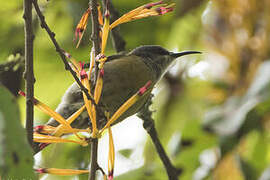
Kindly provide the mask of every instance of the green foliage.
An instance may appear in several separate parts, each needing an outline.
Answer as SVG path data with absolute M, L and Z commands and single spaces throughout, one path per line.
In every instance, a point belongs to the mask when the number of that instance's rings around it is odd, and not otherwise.
M 200 62 L 191 58 L 181 64 L 174 83 L 162 80 L 158 88 L 159 93 L 154 100 L 155 117 L 157 130 L 163 145 L 176 166 L 184 169 L 183 173 L 180 178 L 184 180 L 195 179 L 231 179 L 235 180 L 244 179 L 258 179 L 264 177 L 269 177 L 269 168 L 270 96 L 270 71 L 269 60 L 270 48 L 269 44 L 270 30 L 269 1 L 262 0 L 233 1 L 229 0 L 219 1 L 210 1 L 182 0 L 176 1 L 176 8 L 174 12 L 165 16 L 145 19 L 121 25 L 121 34 L 127 42 L 127 51 L 140 45 L 151 44 L 161 45 L 167 48 L 173 48 L 197 50 L 204 51 Z M 65 71 L 62 63 L 44 30 L 40 28 L 36 17 L 34 14 L 35 46 L 34 52 L 35 92 L 36 97 L 53 108 L 58 104 L 63 93 L 72 82 L 71 75 Z M 88 1 L 68 0 L 46 1 L 38 1 L 43 8 L 46 19 L 62 48 L 69 52 L 77 60 L 88 61 L 91 43 L 89 42 L 90 28 L 86 31 L 80 48 L 76 49 L 73 40 L 75 27 L 81 16 L 88 6 Z M 1 49 L 0 62 L 7 58 L 10 54 L 23 53 L 24 38 L 22 12 L 22 4 L 10 1 L 1 3 L 0 45 Z M 88 149 L 75 145 L 65 144 L 49 146 L 42 153 L 42 161 L 40 165 L 44 167 L 86 169 L 90 159 Z M 166 173 L 148 137 L 144 150 L 144 165 L 137 169 L 127 172 L 115 179 L 166 179 Z M 150 1 L 128 0 L 112 1 L 121 15 L 137 6 Z M 19 152 L 15 147 L 23 145 L 11 144 L 9 152 L 16 152 L 21 160 L 16 173 L 20 173 L 28 167 L 31 172 L 32 162 L 26 166 L 20 166 L 27 163 L 21 155 L 27 148 L 21 148 Z M 7 122 L 11 124 L 7 132 L 12 142 L 23 142 L 18 139 L 25 136 L 16 135 L 23 130 L 15 130 L 20 123 Z M 6 108 L 9 112 L 17 109 L 9 107 L 14 104 L 1 88 L 0 109 Z M 194 77 L 190 75 L 190 70 L 199 64 L 207 64 L 206 71 Z M 35 110 L 35 124 L 44 124 L 49 117 Z M 132 157 L 133 150 L 128 147 L 118 153 L 128 159 Z M 48 176 L 47 179 L 71 179 L 75 177 L 61 176 Z M 109 44 L 106 55 L 114 54 L 113 45 Z M 24 98 L 18 98 L 19 106 L 24 109 Z M 0 132 L 7 127 L 0 124 Z M 4 152 L 2 147 L 9 147 L 1 145 L 0 154 Z M 21 117 L 25 117 L 24 111 L 20 111 Z M 12 112 L 12 116 L 17 116 L 19 112 Z M 86 179 L 88 175 L 79 177 L 79 179 Z M 4 161 L 0 158 L 0 165 Z M 4 136 L 0 136 L 1 142 Z M 15 117 L 16 121 L 21 118 Z
M 37 179 L 33 171 L 33 162 L 32 151 L 26 139 L 26 134 L 20 123 L 19 109 L 16 102 L 14 97 L 10 93 L 9 91 L 2 86 L 0 86 L 0 137 L 0 176 L 4 179 Z

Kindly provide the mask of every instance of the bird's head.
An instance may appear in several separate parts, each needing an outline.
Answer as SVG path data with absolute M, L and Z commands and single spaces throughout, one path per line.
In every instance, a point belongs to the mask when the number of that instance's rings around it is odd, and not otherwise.
M 156 76 L 158 80 L 163 74 L 169 66 L 176 58 L 186 55 L 193 54 L 197 54 L 202 52 L 196 51 L 186 51 L 177 53 L 171 52 L 160 46 L 156 45 L 145 45 L 136 48 L 132 51 L 130 53 L 131 55 L 135 55 L 141 57 L 142 59 L 146 64 L 147 65 L 156 72 Z

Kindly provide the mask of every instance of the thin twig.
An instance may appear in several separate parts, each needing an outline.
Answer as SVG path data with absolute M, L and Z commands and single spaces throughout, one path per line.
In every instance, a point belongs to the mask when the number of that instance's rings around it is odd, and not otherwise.
M 96 176 L 96 171 L 97 171 L 99 166 L 98 165 L 97 161 L 98 145 L 98 138 L 94 138 L 92 141 L 91 146 L 91 161 L 90 165 L 91 163 L 90 167 L 91 165 L 90 169 L 89 180 L 95 180 Z
M 100 52 L 101 51 L 100 46 L 100 39 L 99 35 L 100 29 L 98 19 L 98 13 L 97 4 L 97 0 L 89 0 L 89 7 L 91 11 L 92 29 L 91 41 L 93 42 L 94 52 L 94 57 L 96 57 Z M 96 176 L 96 172 L 98 169 L 97 157 L 98 145 L 98 138 L 96 138 L 92 140 L 90 151 L 91 151 L 90 169 L 89 180 L 95 180 Z M 98 70 L 98 63 L 96 60 L 95 65 L 95 71 L 94 82 L 95 84 L 97 80 Z
M 45 18 L 38 5 L 37 0 L 33 0 L 33 4 L 39 18 L 40 19 L 41 27 L 45 29 L 47 32 L 56 49 L 56 50 L 60 56 L 62 61 L 63 61 L 66 70 L 70 71 L 70 72 L 78 85 L 79 85 L 80 89 L 85 93 L 89 101 L 90 99 L 95 106 L 96 106 L 96 104 L 93 98 L 92 99 L 88 92 L 88 91 L 82 84 L 76 74 L 72 69 L 67 60 L 63 52 L 55 38 L 55 33 L 51 31 L 51 30 L 45 20 Z
M 25 21 L 25 68 L 24 77 L 26 80 L 26 124 L 27 138 L 29 143 L 33 148 L 33 118 L 34 114 L 33 107 L 34 85 L 34 81 L 33 64 L 33 45 L 34 35 L 32 25 L 32 0 L 24 0 L 24 13 L 23 17 Z
M 104 177 L 105 174 L 106 175 L 105 171 L 98 165 L 97 171 L 98 170 L 100 170 Z
M 152 103 L 152 101 L 150 97 L 149 100 L 145 105 L 141 112 L 137 115 L 143 120 L 143 126 L 150 136 L 153 143 L 154 143 L 156 151 L 157 151 L 162 162 L 166 170 L 169 180 L 177 180 L 179 175 L 181 174 L 182 170 L 181 168 L 177 168 L 173 166 L 161 143 L 158 137 L 155 127 L 154 121 L 151 116 L 152 116 L 152 111 L 149 110 L 149 107 Z

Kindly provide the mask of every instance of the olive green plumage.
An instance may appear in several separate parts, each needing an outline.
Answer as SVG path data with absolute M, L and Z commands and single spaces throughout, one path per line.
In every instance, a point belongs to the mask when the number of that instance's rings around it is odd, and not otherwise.
M 153 82 L 152 83 L 149 91 L 145 94 L 114 123 L 117 123 L 130 116 L 138 112 L 140 109 L 146 102 L 149 97 L 154 86 L 164 73 L 169 65 L 178 57 L 188 54 L 200 53 L 196 51 L 188 51 L 180 53 L 172 53 L 159 46 L 142 46 L 137 48 L 125 55 L 119 55 L 109 56 L 107 61 L 104 66 L 104 77 L 102 93 L 100 100 L 100 106 L 112 115 L 116 112 L 119 107 L 149 81 Z M 55 111 L 59 113 L 65 118 L 67 118 L 79 109 L 84 104 L 82 94 L 77 84 L 73 83 L 63 96 L 62 101 Z M 89 118 L 87 113 L 85 110 L 72 124 L 73 127 L 80 128 L 86 128 L 89 124 Z M 98 127 L 100 128 L 104 126 L 107 120 L 98 115 Z M 47 124 L 54 126 L 59 125 L 54 119 L 50 119 Z

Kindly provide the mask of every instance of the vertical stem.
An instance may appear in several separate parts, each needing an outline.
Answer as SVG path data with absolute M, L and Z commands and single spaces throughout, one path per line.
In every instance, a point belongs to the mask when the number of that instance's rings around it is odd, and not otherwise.
M 97 0 L 89 0 L 89 5 L 91 12 L 92 28 L 92 32 L 91 39 L 93 43 L 94 51 L 94 57 L 96 57 L 100 52 L 101 51 L 100 46 L 100 40 L 99 33 L 100 29 L 98 19 L 98 13 L 97 4 Z M 89 180 L 95 180 L 96 176 L 96 171 L 98 170 L 97 157 L 98 144 L 98 140 L 99 139 L 95 138 L 92 140 L 91 147 L 91 159 L 89 176 Z M 98 64 L 99 63 L 95 62 L 95 71 L 94 82 L 96 82 L 98 73 Z
M 95 180 L 96 176 L 96 172 L 98 169 L 97 157 L 98 145 L 98 138 L 94 138 L 92 141 L 91 146 L 91 167 L 89 176 L 89 180 Z
M 92 30 L 91 39 L 92 43 L 93 41 L 94 53 L 95 58 L 100 52 L 101 51 L 100 46 L 100 39 L 99 35 L 100 27 L 98 20 L 98 13 L 97 4 L 97 0 L 90 0 L 89 4 L 91 12 Z M 96 81 L 98 73 L 98 62 L 95 62 L 95 76 L 94 78 L 96 83 Z
M 33 43 L 34 37 L 32 25 L 32 0 L 24 0 L 24 13 L 23 17 L 25 21 L 25 68 L 24 77 L 26 81 L 26 125 L 27 135 L 28 141 L 31 146 L 33 146 L 33 114 L 34 116 L 33 105 L 34 86 L 34 82 L 33 63 Z

